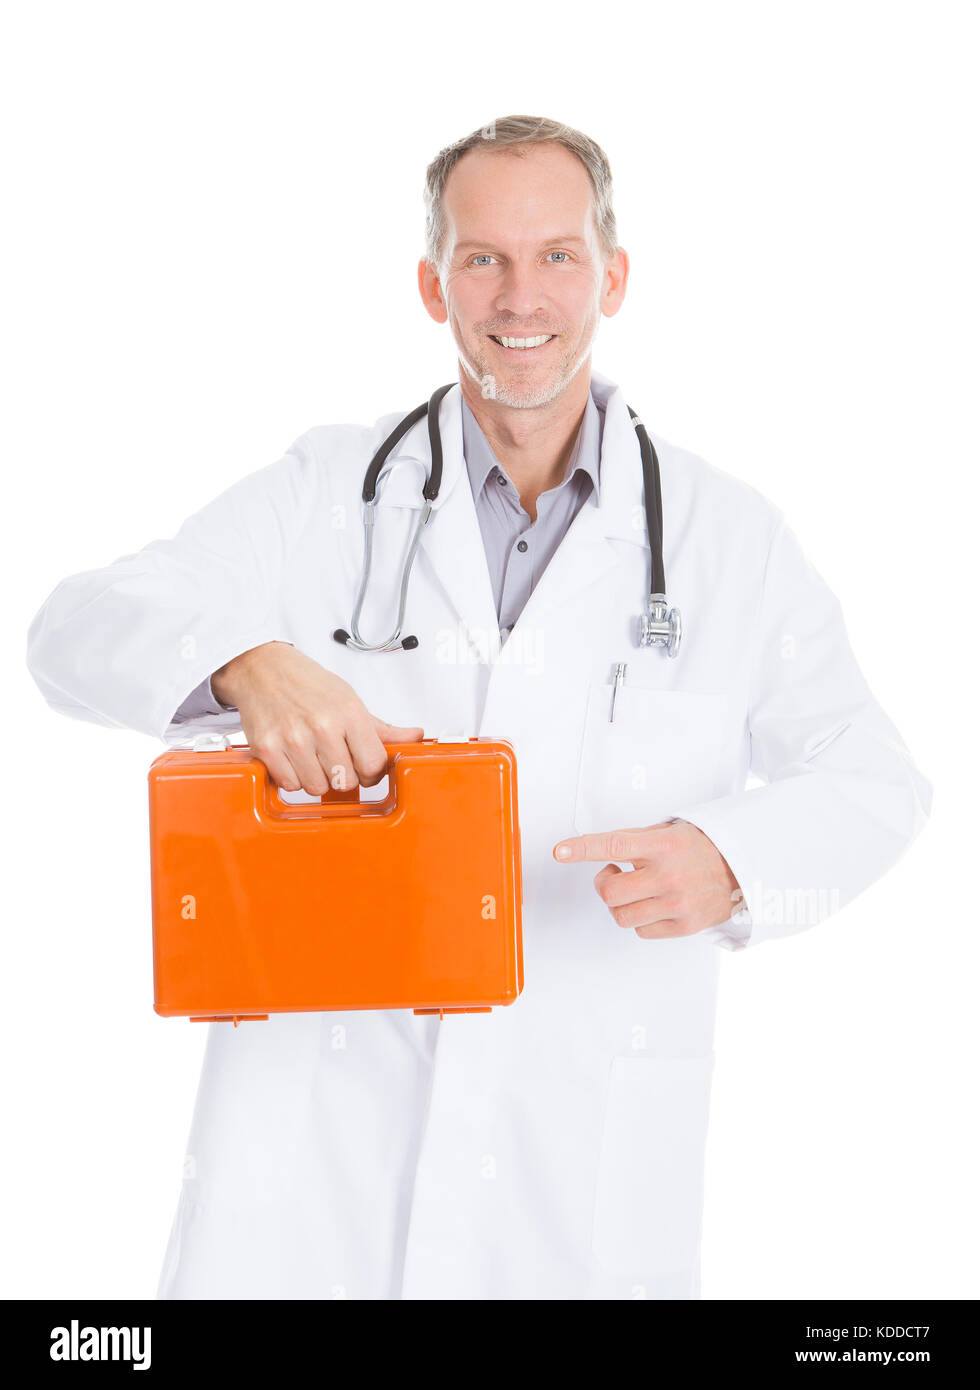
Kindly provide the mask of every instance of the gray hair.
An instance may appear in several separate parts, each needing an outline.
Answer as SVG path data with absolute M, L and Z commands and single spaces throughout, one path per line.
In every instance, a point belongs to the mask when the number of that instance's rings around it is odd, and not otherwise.
M 514 147 L 537 143 L 559 143 L 581 160 L 589 175 L 593 191 L 593 208 L 596 231 L 605 257 L 613 256 L 617 248 L 616 222 L 612 206 L 612 176 L 608 159 L 598 144 L 580 131 L 554 120 L 523 115 L 513 115 L 490 123 L 443 149 L 427 167 L 424 194 L 426 217 L 425 259 L 437 268 L 444 249 L 446 226 L 442 197 L 449 174 L 462 157 L 474 148 L 509 149 L 518 156 L 522 152 Z

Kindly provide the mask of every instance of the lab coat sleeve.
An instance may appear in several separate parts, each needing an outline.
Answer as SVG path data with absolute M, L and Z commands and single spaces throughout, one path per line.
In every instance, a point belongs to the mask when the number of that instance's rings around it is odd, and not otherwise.
M 885 873 L 921 831 L 931 811 L 932 785 L 916 767 L 897 730 L 872 695 L 852 653 L 839 602 L 801 550 L 799 541 L 779 514 L 768 554 L 754 643 L 748 706 L 751 770 L 765 785 L 676 810 L 675 818 L 697 825 L 723 854 L 745 896 L 732 922 L 708 930 L 717 943 L 731 950 L 794 934 L 833 915 Z
M 28 668 L 48 703 L 58 712 L 90 722 L 142 731 L 175 746 L 203 731 L 235 732 L 241 728 L 238 710 L 220 705 L 210 690 L 210 674 L 240 653 L 272 640 L 291 641 L 281 602 L 283 579 L 299 537 L 317 505 L 319 474 L 316 457 L 304 436 L 279 460 L 241 479 L 186 520 L 172 539 L 154 540 L 137 553 L 123 556 L 110 565 L 66 578 L 54 589 L 32 621 L 28 635 Z
M 181 704 L 173 717 L 173 721 L 182 723 L 198 720 L 207 715 L 221 714 L 233 708 L 218 701 L 212 690 L 210 676 L 206 680 L 202 681 Z

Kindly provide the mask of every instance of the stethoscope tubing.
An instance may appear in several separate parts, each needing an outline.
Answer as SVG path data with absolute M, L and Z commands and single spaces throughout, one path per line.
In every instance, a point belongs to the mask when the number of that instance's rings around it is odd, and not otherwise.
M 429 399 L 402 419 L 377 450 L 365 474 L 362 490 L 364 508 L 364 560 L 349 633 L 342 629 L 334 631 L 334 639 L 364 653 L 414 648 L 419 644 L 414 636 L 401 639 L 410 577 L 424 526 L 428 523 L 441 487 L 443 471 L 443 454 L 439 423 L 439 408 L 444 397 L 457 383 L 451 382 L 438 388 Z M 427 478 L 422 490 L 423 508 L 416 524 L 402 570 L 396 625 L 391 635 L 379 644 L 369 644 L 363 640 L 358 627 L 371 573 L 378 484 L 383 467 L 393 450 L 407 433 L 423 416 L 427 416 L 431 460 Z M 642 422 L 633 409 L 627 406 L 640 445 L 644 490 L 644 502 L 651 555 L 651 600 L 665 598 L 665 576 L 663 554 L 663 510 L 659 459 Z

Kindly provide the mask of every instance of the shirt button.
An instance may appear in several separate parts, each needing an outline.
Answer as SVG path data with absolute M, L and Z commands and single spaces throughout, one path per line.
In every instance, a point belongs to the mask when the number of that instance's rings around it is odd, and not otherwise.
M 517 547 L 518 551 L 522 552 L 526 552 L 528 548 L 527 542 L 523 540 L 518 542 Z
M 496 477 L 498 484 L 505 486 L 507 482 L 507 479 L 505 475 L 499 472 Z

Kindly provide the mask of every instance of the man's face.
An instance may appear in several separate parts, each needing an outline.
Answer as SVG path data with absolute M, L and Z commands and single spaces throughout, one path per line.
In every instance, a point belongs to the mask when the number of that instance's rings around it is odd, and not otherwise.
M 522 158 L 504 150 L 470 150 L 449 175 L 442 200 L 448 229 L 438 279 L 429 286 L 435 303 L 422 291 L 430 312 L 439 319 L 439 297 L 445 307 L 462 364 L 486 398 L 517 408 L 538 407 L 557 398 L 589 358 L 601 312 L 615 313 L 626 287 L 624 273 L 615 304 L 609 303 L 609 279 L 594 225 L 591 182 L 579 158 L 558 144 L 524 146 Z M 537 346 L 507 346 L 512 340 L 548 339 Z

